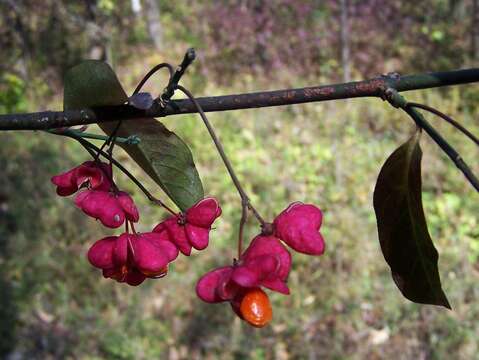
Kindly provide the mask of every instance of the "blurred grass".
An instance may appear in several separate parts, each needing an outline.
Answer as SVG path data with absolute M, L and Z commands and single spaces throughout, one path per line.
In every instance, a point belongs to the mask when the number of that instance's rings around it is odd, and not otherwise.
M 454 311 L 437 307 L 416 305 L 404 299 L 393 283 L 379 248 L 371 196 L 379 169 L 389 154 L 406 139 L 413 129 L 413 124 L 405 115 L 376 98 L 209 114 L 254 205 L 270 220 L 291 202 L 298 200 L 318 204 L 324 211 L 323 233 L 327 244 L 326 254 L 320 258 L 294 254 L 294 265 L 289 281 L 291 296 L 271 294 L 275 316 L 272 325 L 262 330 L 251 329 L 235 317 L 227 304 L 207 305 L 195 297 L 194 286 L 199 276 L 213 267 L 229 263 L 236 254 L 237 225 L 240 215 L 239 198 L 199 118 L 195 115 L 175 116 L 161 120 L 172 130 L 181 135 L 191 148 L 207 193 L 220 199 L 223 211 L 207 249 L 188 258 L 182 256 L 172 265 L 166 278 L 132 288 L 106 280 L 88 264 L 84 254 L 95 240 L 111 233 L 76 210 L 70 199 L 57 198 L 48 178 L 88 158 L 77 145 L 68 140 L 41 133 L 2 133 L 0 152 L 0 207 L 10 220 L 0 222 L 1 239 L 6 248 L 1 259 L 3 307 L 11 317 L 2 317 L 3 344 L 21 358 L 144 359 L 474 359 L 479 350 L 477 343 L 479 311 L 477 296 L 479 241 L 477 226 L 477 195 L 454 166 L 427 137 L 423 136 L 423 200 L 431 233 L 440 254 L 440 275 Z M 406 98 L 436 107 L 460 121 L 474 132 L 479 134 L 478 114 L 473 101 L 464 101 L 479 94 L 477 86 L 410 92 Z M 187 80 L 197 96 L 232 93 L 264 87 L 260 80 L 245 77 L 241 83 L 224 89 L 193 74 Z M 117 173 L 121 186 L 133 193 L 141 211 L 140 232 L 150 229 L 166 215 L 159 209 L 151 207 L 136 189 Z M 477 149 L 447 125 L 430 118 L 478 173 Z M 125 86 L 131 90 L 148 65 L 165 60 L 155 55 L 139 61 L 133 59 L 117 69 Z M 156 189 L 121 151 L 116 155 L 152 188 Z M 260 230 L 251 220 L 246 232 L 250 239 Z M 162 80 L 155 80 L 148 90 L 155 91 Z M 25 102 L 20 98 L 18 108 L 9 111 L 24 110 Z M 60 98 L 55 98 L 50 107 L 59 108 Z

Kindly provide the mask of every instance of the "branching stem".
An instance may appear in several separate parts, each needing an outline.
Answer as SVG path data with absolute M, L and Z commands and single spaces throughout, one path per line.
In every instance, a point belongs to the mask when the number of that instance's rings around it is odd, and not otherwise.
M 109 154 L 88 141 L 74 134 L 70 133 L 61 134 L 61 135 L 72 138 L 78 141 L 90 154 L 94 159 L 98 153 L 99 154 L 110 161 L 114 165 L 129 178 L 133 181 L 138 188 L 144 193 L 148 200 L 164 208 L 169 212 L 174 215 L 177 213 L 171 209 L 164 203 L 160 200 L 153 196 L 143 185 L 140 181 L 119 162 L 115 159 Z
M 425 131 L 447 155 L 461 171 L 473 187 L 479 192 L 479 179 L 474 174 L 467 164 L 460 155 L 442 136 L 434 127 L 430 125 L 420 112 L 415 109 L 415 107 L 425 107 L 427 111 L 430 111 L 442 117 L 441 115 L 445 115 L 434 109 L 427 106 L 423 106 L 420 104 L 410 103 L 393 88 L 386 88 L 383 94 L 383 98 L 389 102 L 393 107 L 400 108 L 404 111 L 415 121 L 416 125 Z M 458 124 L 454 121 L 455 124 Z
M 458 122 L 449 116 L 434 108 L 424 104 L 416 103 L 412 102 L 408 102 L 408 106 L 409 106 L 422 109 L 434 114 L 438 116 L 453 126 L 460 131 L 469 138 L 477 145 L 479 145 L 479 139 L 467 129 Z
M 436 143 L 448 156 L 462 172 L 472 186 L 479 192 L 479 180 L 474 174 L 467 164 L 460 155 L 439 133 L 438 131 L 427 122 L 421 113 L 420 113 L 411 106 L 408 106 L 402 109 L 411 116 L 418 126 L 425 130 L 428 134 Z

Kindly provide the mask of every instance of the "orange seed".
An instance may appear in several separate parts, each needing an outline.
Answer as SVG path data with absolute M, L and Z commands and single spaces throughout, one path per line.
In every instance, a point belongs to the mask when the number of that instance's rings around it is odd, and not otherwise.
M 263 327 L 269 323 L 272 319 L 272 308 L 269 299 L 267 295 L 264 291 L 259 288 L 253 288 L 247 292 L 241 301 L 240 308 L 240 312 L 244 320 L 254 327 Z

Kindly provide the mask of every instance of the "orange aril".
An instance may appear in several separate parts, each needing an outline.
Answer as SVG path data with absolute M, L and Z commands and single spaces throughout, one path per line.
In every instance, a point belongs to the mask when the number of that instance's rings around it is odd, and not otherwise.
M 269 299 L 267 295 L 264 291 L 259 288 L 254 288 L 247 291 L 241 301 L 240 308 L 241 317 L 251 325 L 257 327 L 263 327 L 269 323 L 272 319 L 272 308 Z
M 152 278 L 160 278 L 167 275 L 168 270 L 168 266 L 166 266 L 155 272 L 142 270 L 141 272 L 146 276 Z

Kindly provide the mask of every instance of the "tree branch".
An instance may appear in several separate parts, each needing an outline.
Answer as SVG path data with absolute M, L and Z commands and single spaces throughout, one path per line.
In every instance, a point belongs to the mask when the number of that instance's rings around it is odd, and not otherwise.
M 479 68 L 472 68 L 445 72 L 400 76 L 394 73 L 363 81 L 302 88 L 209 97 L 197 98 L 198 102 L 205 112 L 222 111 L 287 105 L 341 99 L 363 97 L 380 97 L 386 88 L 394 88 L 399 92 L 413 90 L 479 82 Z M 164 109 L 156 102 L 149 110 L 140 110 L 128 105 L 123 105 L 54 112 L 50 111 L 20 114 L 0 115 L 0 130 L 43 130 L 70 126 L 131 119 L 146 117 L 161 117 L 179 114 L 196 113 L 197 109 L 192 101 L 187 99 L 169 101 Z

